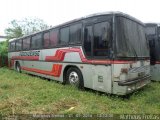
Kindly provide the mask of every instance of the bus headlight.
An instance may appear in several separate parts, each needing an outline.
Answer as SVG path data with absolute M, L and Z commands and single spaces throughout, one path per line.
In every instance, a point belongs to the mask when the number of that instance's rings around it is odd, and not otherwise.
M 135 90 L 135 86 L 131 86 L 127 88 L 128 91 L 132 91 Z
M 129 86 L 127 90 L 130 91 L 132 90 Z

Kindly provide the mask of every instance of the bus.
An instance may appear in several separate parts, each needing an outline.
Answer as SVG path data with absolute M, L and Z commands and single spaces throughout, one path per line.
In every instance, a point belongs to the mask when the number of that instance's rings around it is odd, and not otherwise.
M 156 23 L 146 23 L 146 32 L 149 43 L 150 49 L 150 62 L 151 68 L 150 66 L 151 72 L 151 80 L 158 81 L 160 81 L 159 75 L 160 73 L 160 25 Z
M 124 95 L 128 94 L 145 86 L 150 82 L 150 62 L 149 49 L 145 33 L 145 25 L 139 20 L 124 13 L 118 12 L 107 12 L 101 13 L 94 14 L 84 17 L 67 22 L 56 26 L 52 28 L 19 38 L 13 39 L 9 41 L 9 51 L 8 55 L 10 68 L 15 70 L 19 72 L 24 72 L 36 75 L 50 79 L 58 81 L 64 84 L 69 84 L 80 89 L 88 88 L 94 90 L 111 94 Z

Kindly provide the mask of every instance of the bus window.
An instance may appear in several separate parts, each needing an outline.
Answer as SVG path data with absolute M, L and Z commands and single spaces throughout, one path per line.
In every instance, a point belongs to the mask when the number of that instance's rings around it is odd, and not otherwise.
M 154 25 L 153 27 L 146 27 L 146 33 L 149 35 L 155 35 L 156 34 L 156 30 Z
M 122 17 L 117 17 L 117 28 L 116 26 L 117 34 L 116 39 L 117 43 L 116 48 L 117 46 L 117 56 L 120 57 L 140 57 L 144 56 L 148 57 L 149 55 L 146 38 L 143 26 L 138 24 L 139 23 L 134 22 L 129 19 Z M 149 31 L 147 32 L 151 32 L 153 31 Z
M 11 42 L 10 45 L 10 51 L 15 51 L 15 42 Z
M 50 41 L 49 32 L 45 32 L 47 33 L 44 33 L 43 40 L 44 38 L 44 45 L 43 43 L 44 48 L 45 48 L 49 47 L 50 43 Z
M 72 44 L 77 43 L 81 43 L 81 32 L 82 24 L 74 24 L 76 25 L 71 25 L 70 28 L 70 41 L 68 41 Z
M 59 40 L 60 44 L 61 45 L 67 45 L 69 41 L 69 27 L 64 27 L 66 28 L 62 28 L 60 31 L 60 42 Z
M 101 22 L 103 23 L 98 23 L 94 25 L 94 45 L 93 52 L 94 56 L 108 56 L 109 54 L 109 42 L 111 39 L 111 26 L 109 22 Z
M 50 31 L 50 45 L 52 46 L 56 46 L 58 42 L 58 29 L 54 29 Z
M 91 45 L 93 37 L 92 26 L 88 26 L 85 28 L 84 35 L 84 48 L 87 56 L 91 56 L 91 46 L 93 45 Z
M 158 38 L 160 42 L 160 25 L 158 28 Z
M 30 49 L 30 37 L 26 38 L 24 38 L 23 41 L 23 50 L 27 50 Z
M 32 37 L 31 46 L 32 50 L 33 49 L 41 48 L 42 44 L 42 34 L 40 33 L 41 34 L 37 34 Z
M 17 42 L 16 40 L 16 51 L 18 51 L 22 49 L 22 40 L 18 40 Z

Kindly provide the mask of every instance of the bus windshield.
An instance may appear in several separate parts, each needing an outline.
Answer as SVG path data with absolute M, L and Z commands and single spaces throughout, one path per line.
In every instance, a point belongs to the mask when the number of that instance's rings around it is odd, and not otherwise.
M 116 45 L 117 57 L 149 57 L 149 50 L 147 42 L 145 33 L 145 29 L 144 26 L 132 20 L 122 17 L 117 17 L 116 20 Z
M 156 33 L 156 27 L 152 26 L 154 27 L 149 26 L 151 27 L 146 27 L 146 34 L 149 35 L 155 35 Z

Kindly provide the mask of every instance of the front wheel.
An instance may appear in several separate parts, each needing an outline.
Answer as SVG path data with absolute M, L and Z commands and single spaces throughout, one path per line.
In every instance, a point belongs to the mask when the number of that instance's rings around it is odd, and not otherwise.
M 83 77 L 81 72 L 78 68 L 72 67 L 68 69 L 67 73 L 66 77 L 67 75 L 66 79 L 67 77 L 67 80 L 69 83 L 70 84 L 73 86 L 78 87 L 76 88 L 83 89 L 84 88 Z

